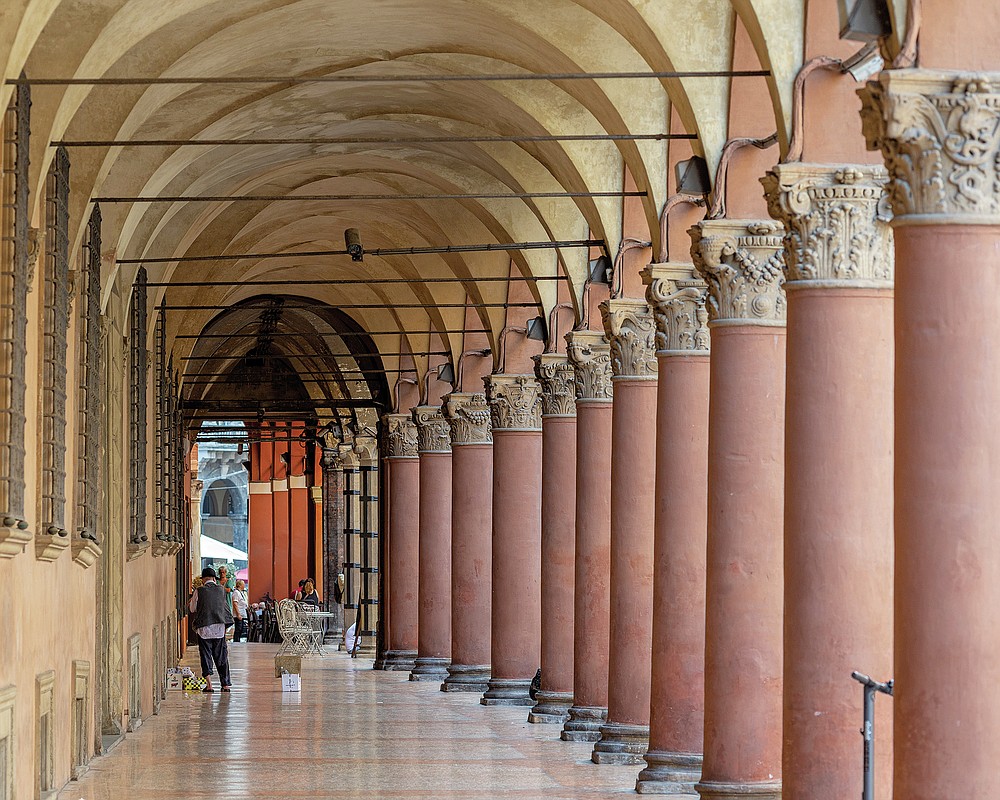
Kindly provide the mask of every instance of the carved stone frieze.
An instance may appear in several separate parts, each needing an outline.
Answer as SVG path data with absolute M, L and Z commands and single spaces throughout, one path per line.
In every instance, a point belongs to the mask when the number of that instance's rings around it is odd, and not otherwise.
M 416 458 L 418 454 L 418 439 L 417 428 L 410 414 L 389 414 L 384 417 L 386 425 L 387 458 Z M 327 449 L 324 453 L 323 464 L 326 468 L 326 459 L 330 457 L 331 463 L 336 460 L 338 468 L 342 466 L 339 462 L 339 456 L 335 450 Z
M 443 415 L 440 406 L 417 406 L 412 411 L 418 434 L 418 449 L 419 453 L 450 452 L 451 448 L 450 429 L 447 421 Z
M 708 351 L 710 347 L 706 302 L 707 296 L 707 285 L 695 272 L 692 264 L 668 262 L 648 265 L 641 274 L 647 287 L 646 299 L 653 313 L 656 326 L 656 352 Z
M 788 163 L 778 165 L 761 179 L 768 202 L 769 214 L 785 226 L 786 282 L 825 281 L 867 286 L 892 285 L 894 262 L 890 222 L 891 216 L 885 189 L 889 177 L 883 167 L 864 165 L 820 165 Z
M 576 402 L 574 369 L 567 356 L 555 353 L 544 353 L 533 357 L 535 364 L 535 374 L 541 385 L 542 389 L 543 416 L 576 416 Z
M 542 410 L 541 385 L 533 376 L 520 374 L 494 374 L 483 378 L 491 413 L 493 430 L 540 430 Z
M 479 393 L 452 393 L 444 397 L 442 409 L 450 427 L 452 446 L 476 444 L 492 444 L 491 414 L 485 393 Z
M 784 253 L 782 228 L 773 221 L 715 219 L 702 221 L 690 229 L 693 261 L 698 272 L 708 284 L 707 306 L 710 323 L 733 322 L 744 324 L 784 326 L 786 317 L 786 301 L 784 293 Z
M 927 222 L 1000 222 L 1000 73 L 963 73 L 935 70 L 909 69 L 885 71 L 859 91 L 863 132 L 870 150 L 881 150 L 891 180 L 889 196 L 897 225 Z
M 580 401 L 597 401 L 612 402 L 612 395 L 610 346 L 602 332 L 587 330 L 569 332 L 566 336 L 568 358 L 573 368 L 576 399 Z
M 612 372 L 615 378 L 655 379 L 657 374 L 656 347 L 656 331 L 653 315 L 646 301 L 633 298 L 618 298 L 605 301 L 600 305 L 606 336 L 610 343 Z

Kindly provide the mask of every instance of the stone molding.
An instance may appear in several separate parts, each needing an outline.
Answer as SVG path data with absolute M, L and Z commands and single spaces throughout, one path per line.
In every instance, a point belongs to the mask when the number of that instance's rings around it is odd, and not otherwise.
M 544 353 L 533 357 L 535 364 L 535 374 L 542 388 L 543 417 L 574 417 L 576 413 L 576 400 L 574 370 L 566 355 L 555 353 Z
M 656 327 L 656 348 L 658 354 L 681 353 L 707 354 L 710 349 L 710 337 L 708 329 L 708 312 L 706 307 L 707 285 L 694 271 L 693 264 L 668 262 L 648 265 L 641 273 L 646 287 L 646 300 L 652 311 Z
M 567 346 L 567 356 L 573 368 L 575 391 L 577 401 L 593 401 L 612 402 L 611 366 L 610 345 L 602 332 L 587 330 L 569 332 L 566 336 Z
M 762 178 L 770 215 L 785 226 L 786 291 L 792 282 L 873 288 L 892 287 L 894 261 L 890 226 L 891 214 L 885 189 L 889 177 L 883 166 L 787 163 L 777 165 Z
M 540 383 L 532 376 L 524 374 L 493 374 L 483 378 L 491 414 L 493 430 L 522 431 L 537 431 L 541 429 L 542 402 Z
M 416 406 L 412 409 L 413 419 L 417 429 L 419 453 L 450 453 L 451 445 L 449 426 L 442 413 L 441 406 Z
M 939 70 L 911 69 L 885 71 L 860 90 L 862 128 L 869 150 L 881 150 L 890 178 L 889 199 L 897 225 L 932 224 L 1000 224 L 1000 76 L 1000 72 L 966 73 Z
M 657 376 L 656 345 L 656 328 L 652 312 L 646 301 L 633 298 L 618 298 L 601 302 L 600 307 L 606 335 L 611 347 L 611 368 L 615 379 L 625 378 L 630 379 L 655 380 Z
M 784 259 L 783 230 L 774 221 L 714 219 L 702 221 L 690 229 L 693 261 L 698 272 L 708 284 L 707 306 L 710 325 L 727 324 L 770 326 L 784 326 L 786 322 L 786 299 L 784 293 Z
M 386 454 L 388 458 L 418 458 L 418 438 L 417 427 L 413 420 L 412 415 L 402 414 L 389 414 L 384 417 L 387 431 L 386 440 Z M 335 453 L 335 451 L 325 451 L 326 452 Z
M 443 398 L 442 410 L 450 427 L 452 446 L 492 444 L 491 412 L 484 393 L 463 393 L 453 392 Z

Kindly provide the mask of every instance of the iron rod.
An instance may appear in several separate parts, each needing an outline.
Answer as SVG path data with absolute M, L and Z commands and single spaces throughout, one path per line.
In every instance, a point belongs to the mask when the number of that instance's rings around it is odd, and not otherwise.
M 606 243 L 602 240 L 567 240 L 552 242 L 491 243 L 465 245 L 452 245 L 400 248 L 381 248 L 364 251 L 366 255 L 382 256 L 387 255 L 412 255 L 488 251 L 498 251 L 590 247 L 603 247 Z M 129 259 L 117 259 L 116 264 L 183 263 L 213 261 L 237 261 L 249 259 L 280 258 L 302 258 L 351 254 L 346 250 L 328 250 L 270 253 L 226 254 L 156 258 L 148 257 Z
M 659 71 L 536 73 L 448 74 L 410 75 L 375 75 L 343 74 L 308 76 L 190 76 L 164 77 L 135 77 L 11 78 L 6 80 L 6 85 L 59 86 L 109 86 L 195 85 L 286 84 L 293 85 L 315 83 L 404 83 L 469 82 L 546 81 L 635 79 L 672 79 L 738 77 L 769 77 L 770 70 L 715 70 L 711 71 Z
M 259 354 L 247 353 L 227 355 L 197 356 L 189 356 L 181 357 L 180 361 L 206 361 L 240 359 L 248 358 L 272 360 L 291 358 L 333 357 L 338 358 L 349 358 L 353 359 L 383 357 L 401 357 L 415 355 L 431 356 L 436 355 L 449 355 L 448 351 L 418 351 L 404 353 L 400 352 L 390 353 L 381 352 L 368 354 L 338 353 L 277 353 Z
M 482 303 L 478 304 L 464 303 L 437 303 L 432 306 L 435 308 L 536 308 L 541 304 L 532 302 L 511 303 Z M 272 310 L 271 306 L 242 306 L 237 308 L 232 305 L 177 305 L 159 304 L 158 309 L 169 310 Z M 426 304 L 418 303 L 407 304 L 395 303 L 381 304 L 345 304 L 334 306 L 338 309 L 425 309 L 431 307 Z M 281 309 L 316 309 L 314 305 L 302 305 L 284 304 Z
M 91 198 L 91 202 L 107 204 L 134 203 L 227 202 L 345 201 L 420 200 L 441 200 L 534 199 L 647 197 L 648 191 L 560 192 L 482 193 L 458 194 L 353 194 L 301 195 L 245 195 L 229 196 L 225 195 L 187 196 L 108 196 Z
M 510 278 L 494 276 L 479 278 L 455 278 L 381 279 L 375 278 L 363 280 L 347 279 L 315 280 L 255 280 L 233 281 L 184 281 L 146 282 L 147 288 L 200 287 L 223 286 L 284 286 L 369 285 L 373 283 L 384 284 L 417 284 L 494 283 L 515 281 L 540 282 L 568 280 L 566 275 L 533 277 L 515 276 Z
M 167 139 L 57 140 L 50 142 L 50 146 L 70 148 L 196 146 L 218 147 L 222 146 L 299 145 L 393 145 L 449 144 L 540 143 L 610 141 L 647 141 L 692 140 L 697 138 L 697 134 L 679 133 L 647 133 L 643 134 L 575 134 L 500 136 L 495 135 L 406 137 L 392 139 L 372 137 L 317 137 L 209 139 Z
M 370 332 L 364 331 L 328 332 L 324 333 L 316 332 L 303 332 L 281 331 L 261 334 L 257 333 L 240 333 L 178 334 L 173 338 L 178 339 L 224 339 L 244 337 L 269 339 L 275 337 L 310 336 L 348 338 L 380 336 L 406 335 L 405 331 L 398 330 L 394 331 L 378 331 Z M 420 334 L 437 335 L 441 333 L 478 334 L 490 334 L 490 331 L 479 329 L 466 329 L 447 329 L 443 331 L 421 331 L 414 335 Z

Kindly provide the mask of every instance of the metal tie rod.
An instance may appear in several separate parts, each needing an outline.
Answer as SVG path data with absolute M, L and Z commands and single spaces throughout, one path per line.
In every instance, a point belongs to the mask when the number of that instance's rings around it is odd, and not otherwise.
M 203 356 L 183 356 L 180 361 L 203 361 L 241 359 L 251 359 L 278 360 L 290 358 L 303 358 L 324 357 L 362 359 L 368 358 L 401 357 L 414 355 L 433 356 L 443 356 L 449 354 L 445 351 L 419 351 L 403 353 L 401 352 L 389 353 L 358 354 L 348 353 L 276 353 L 256 354 L 251 352 L 235 354 Z
M 332 307 L 338 309 L 361 309 L 374 310 L 397 309 L 460 308 L 539 308 L 540 303 L 531 302 L 507 303 L 482 303 L 478 304 L 456 303 L 435 303 L 430 305 L 419 303 L 404 304 L 400 303 L 360 304 L 339 304 Z M 234 311 L 253 310 L 271 311 L 271 306 L 200 305 L 178 305 L 160 304 L 155 308 L 167 310 L 230 310 Z M 281 308 L 286 309 L 316 309 L 315 305 L 295 305 L 286 303 Z
M 450 334 L 477 334 L 490 335 L 491 331 L 479 329 L 466 329 L 447 329 L 443 330 L 408 332 L 403 330 L 385 331 L 363 331 L 327 332 L 311 331 L 299 332 L 295 331 L 255 332 L 209 333 L 197 334 L 177 334 L 174 339 L 221 339 L 246 338 L 267 340 L 273 337 L 318 337 L 327 338 L 331 337 L 344 338 L 371 337 L 371 336 L 422 335 L 435 336 L 443 333 Z M 250 324 L 259 324 L 256 320 Z
M 583 198 L 648 197 L 648 191 L 636 191 L 556 192 L 486 193 L 454 194 L 338 194 L 314 195 L 256 195 L 142 196 L 105 196 L 92 198 L 92 202 L 109 204 L 132 203 L 233 202 L 341 201 L 426 200 L 508 200 Z
M 630 79 L 673 79 L 739 77 L 766 77 L 771 75 L 770 70 L 716 70 L 712 71 L 670 71 L 532 73 L 389 75 L 340 74 L 308 76 L 239 76 L 114 77 L 33 78 L 23 77 L 6 79 L 6 85 L 59 86 L 116 86 L 191 85 L 289 84 L 332 83 L 411 83 L 599 80 Z
M 380 248 L 364 251 L 365 255 L 381 256 L 386 255 L 413 255 L 468 252 L 476 252 L 588 247 L 605 247 L 605 240 L 566 240 L 550 242 L 490 243 L 463 245 L 450 245 L 398 248 Z M 347 249 L 270 253 L 227 254 L 163 257 L 156 258 L 148 257 L 129 259 L 116 259 L 117 264 L 184 263 L 222 261 L 237 261 L 249 259 L 322 257 L 336 255 L 351 255 Z
M 172 288 L 228 286 L 300 286 L 357 285 L 365 286 L 375 283 L 379 285 L 407 285 L 475 283 L 526 282 L 543 282 L 569 280 L 567 275 L 555 276 L 513 276 L 509 278 L 493 276 L 481 278 L 446 278 L 386 279 L 374 278 L 362 280 L 352 279 L 307 280 L 255 280 L 233 281 L 178 281 L 148 282 L 144 284 L 149 288 Z
M 513 135 L 509 136 L 490 135 L 472 136 L 439 136 L 392 138 L 378 137 L 308 137 L 274 138 L 198 139 L 161 139 L 57 140 L 50 142 L 50 146 L 72 148 L 192 146 L 210 146 L 309 145 L 406 145 L 470 143 L 475 144 L 508 143 L 551 143 L 568 142 L 693 140 L 697 138 L 697 134 L 679 133 L 655 133 L 625 134 L 612 134 Z

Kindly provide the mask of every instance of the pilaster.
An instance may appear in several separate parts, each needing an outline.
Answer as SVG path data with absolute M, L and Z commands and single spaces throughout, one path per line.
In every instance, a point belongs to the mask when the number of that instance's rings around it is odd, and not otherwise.
M 783 231 L 776 222 L 718 219 L 702 221 L 690 229 L 693 261 L 698 272 L 706 281 L 708 288 L 707 306 L 710 326 L 727 325 L 784 327 L 786 318 L 786 302 L 784 294 L 784 266 Z

